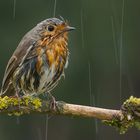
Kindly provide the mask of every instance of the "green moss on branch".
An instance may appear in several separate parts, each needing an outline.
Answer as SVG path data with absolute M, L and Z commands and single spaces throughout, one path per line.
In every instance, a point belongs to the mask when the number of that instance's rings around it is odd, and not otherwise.
M 120 132 L 122 134 L 124 134 L 128 129 L 132 127 L 137 127 L 135 128 L 140 129 L 140 98 L 137 98 L 132 96 L 124 102 L 122 106 L 120 111 L 121 111 L 123 115 L 121 116 L 123 117 L 113 117 L 115 118 L 110 121 L 103 121 L 107 124 L 111 126 L 113 126 L 117 128 Z
M 40 112 L 41 110 L 42 104 L 41 99 L 37 98 L 34 98 L 30 96 L 28 96 L 21 98 L 10 97 L 4 96 L 6 97 L 1 98 L 3 97 L 0 97 L 0 112 L 3 113 L 8 113 L 8 115 L 13 115 L 20 116 L 20 115 L 29 113 L 33 111 L 35 111 Z

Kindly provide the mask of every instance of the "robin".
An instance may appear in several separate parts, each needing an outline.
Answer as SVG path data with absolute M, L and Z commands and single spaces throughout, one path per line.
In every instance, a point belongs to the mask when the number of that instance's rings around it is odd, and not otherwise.
M 57 85 L 59 80 L 64 73 L 64 69 L 68 66 L 69 51 L 67 47 L 68 39 L 68 32 L 75 29 L 74 27 L 70 27 L 67 22 L 62 19 L 54 18 L 49 18 L 39 23 L 24 36 L 9 61 L 6 68 L 2 84 L 1 92 L 1 96 L 15 96 L 36 95 L 47 93 L 48 93 Z

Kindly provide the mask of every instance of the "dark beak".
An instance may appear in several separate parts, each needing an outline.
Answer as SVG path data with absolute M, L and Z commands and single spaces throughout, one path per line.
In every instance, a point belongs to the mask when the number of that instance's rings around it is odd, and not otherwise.
M 71 31 L 77 29 L 74 27 L 67 26 L 65 29 L 65 31 Z

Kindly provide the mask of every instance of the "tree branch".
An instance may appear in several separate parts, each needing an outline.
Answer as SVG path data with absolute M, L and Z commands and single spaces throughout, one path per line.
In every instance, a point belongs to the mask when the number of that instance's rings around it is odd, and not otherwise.
M 47 113 L 47 114 L 71 116 L 77 117 L 96 118 L 102 120 L 102 121 L 111 126 L 115 126 L 116 128 L 120 130 L 120 133 L 124 133 L 128 130 L 127 129 L 133 126 L 140 128 L 140 99 L 138 98 L 131 97 L 127 100 L 125 101 L 120 110 L 105 109 L 103 108 L 93 107 L 80 105 L 70 104 L 60 101 L 56 101 L 56 107 L 54 108 L 50 107 L 52 106 L 52 101 L 50 100 L 43 100 L 39 98 L 35 97 L 28 96 L 20 98 L 10 97 L 5 96 L 4 98 L 0 97 L 0 113 L 3 114 L 14 115 L 19 116 L 24 114 L 37 113 Z
M 62 111 L 63 110 L 60 114 L 72 116 L 84 117 L 89 118 L 95 118 L 103 120 L 111 120 L 115 117 L 120 118 L 122 115 L 121 111 L 117 110 L 106 109 L 95 107 L 86 106 L 80 105 L 69 104 L 65 103 L 64 105 L 63 103 L 63 107 Z M 57 102 L 57 103 L 59 107 L 59 102 Z

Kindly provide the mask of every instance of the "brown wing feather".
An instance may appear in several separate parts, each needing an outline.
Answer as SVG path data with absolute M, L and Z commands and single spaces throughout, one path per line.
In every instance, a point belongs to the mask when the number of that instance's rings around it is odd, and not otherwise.
M 27 56 L 26 58 L 23 57 L 26 55 L 27 51 L 30 46 L 34 46 L 33 45 L 35 41 L 32 39 L 26 36 L 21 40 L 21 41 L 17 48 L 13 54 L 7 65 L 4 76 L 2 84 L 1 93 L 2 94 L 6 95 L 7 94 L 11 94 L 13 95 L 14 93 L 4 93 L 5 89 L 6 91 L 7 92 L 11 92 L 6 88 L 13 89 L 12 85 L 13 87 L 12 83 L 9 82 L 11 82 L 11 78 L 14 72 L 19 65 L 23 59 L 23 58 L 26 59 L 27 58 L 28 60 Z M 34 54 L 33 52 L 32 54 Z

